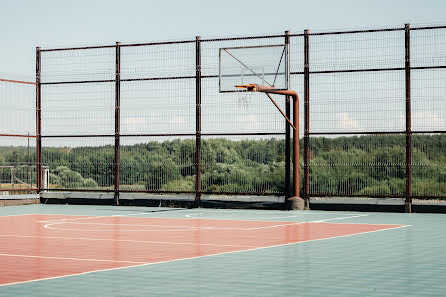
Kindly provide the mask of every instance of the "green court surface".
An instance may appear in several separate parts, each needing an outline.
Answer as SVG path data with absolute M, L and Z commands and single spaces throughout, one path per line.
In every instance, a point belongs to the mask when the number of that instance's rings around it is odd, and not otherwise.
M 0 221 L 4 225 L 0 229 L 0 251 L 1 274 L 0 296 L 105 296 L 367 296 L 446 296 L 445 270 L 446 217 L 440 214 L 361 213 L 355 212 L 289 211 L 216 209 L 188 209 L 133 207 L 54 205 L 29 205 L 0 208 Z M 47 276 L 49 270 L 56 270 L 74 260 L 74 267 L 80 262 L 104 263 L 109 260 L 114 263 L 131 262 L 136 264 L 108 269 L 86 267 L 84 272 Z M 23 281 L 7 281 L 8 276 L 12 279 L 22 277 Z M 24 267 L 22 271 L 13 270 L 16 264 Z M 248 248 L 238 246 L 243 242 L 251 243 Z M 27 267 L 35 269 L 31 277 Z M 84 241 L 88 241 L 88 246 L 81 248 Z M 62 259 L 67 262 L 50 262 Z M 163 258 L 169 248 L 168 258 Z M 153 249 L 162 242 L 166 244 Z M 120 246 L 123 242 L 129 246 Z

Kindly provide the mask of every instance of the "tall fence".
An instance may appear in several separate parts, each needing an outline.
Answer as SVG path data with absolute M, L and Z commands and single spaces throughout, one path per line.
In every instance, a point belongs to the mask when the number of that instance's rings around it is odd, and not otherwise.
M 36 83 L 28 81 L 33 79 L 19 77 L 9 77 L 9 79 L 0 78 L 0 168 L 0 195 L 16 194 L 33 191 L 37 191 L 36 162 L 36 123 L 35 119 L 36 113 L 35 97 Z
M 290 72 L 290 87 L 298 92 L 301 102 L 301 171 L 301 197 L 334 196 L 404 197 L 409 207 L 412 198 L 446 198 L 446 26 L 406 27 L 369 30 L 291 34 L 209 39 L 197 38 L 193 40 L 71 48 L 37 49 L 37 186 L 43 190 L 91 191 L 114 192 L 117 204 L 122 192 L 181 193 L 194 195 L 197 202 L 204 195 L 212 194 L 289 196 L 291 168 L 290 129 L 283 117 L 263 94 L 253 93 L 248 106 L 239 103 L 239 93 L 218 93 L 218 48 L 229 47 L 289 44 Z M 48 167 L 50 180 L 46 188 L 42 188 L 42 166 Z M 280 96 L 275 99 L 288 115 L 293 116 L 286 100 Z

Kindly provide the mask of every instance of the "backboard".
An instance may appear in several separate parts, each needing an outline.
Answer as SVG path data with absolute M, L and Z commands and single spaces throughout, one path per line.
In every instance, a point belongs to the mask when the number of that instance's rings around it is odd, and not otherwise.
M 221 93 L 230 92 L 236 92 L 240 90 L 235 85 L 257 84 L 263 86 L 271 87 L 276 90 L 288 90 L 289 80 L 288 45 L 282 44 L 278 45 L 271 45 L 257 46 L 241 47 L 219 48 L 219 90 Z

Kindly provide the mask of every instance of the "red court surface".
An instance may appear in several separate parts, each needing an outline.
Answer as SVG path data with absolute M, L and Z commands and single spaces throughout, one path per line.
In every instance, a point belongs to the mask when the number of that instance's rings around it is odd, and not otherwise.
M 266 221 L 225 220 L 162 218 L 132 217 L 99 217 L 35 214 L 0 217 L 0 286 L 9 284 L 67 276 L 91 272 L 179 260 L 272 247 L 308 241 L 327 239 L 402 227 L 399 225 L 320 223 L 314 222 L 310 223 Z

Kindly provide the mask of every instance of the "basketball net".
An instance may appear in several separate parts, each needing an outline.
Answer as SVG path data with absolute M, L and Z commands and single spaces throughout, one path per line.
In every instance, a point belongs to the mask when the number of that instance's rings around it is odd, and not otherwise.
M 238 102 L 239 106 L 243 106 L 246 110 L 247 109 L 251 101 L 253 92 L 249 92 L 248 90 L 244 88 L 241 88 L 237 90 L 238 96 Z

